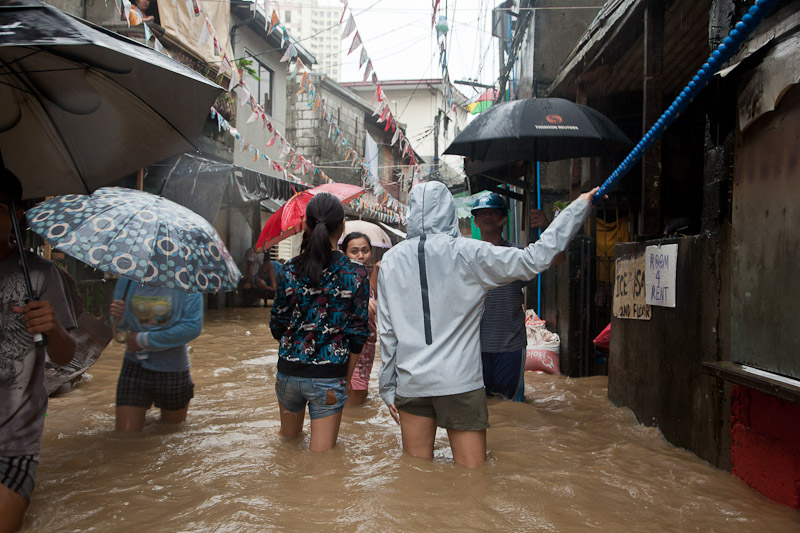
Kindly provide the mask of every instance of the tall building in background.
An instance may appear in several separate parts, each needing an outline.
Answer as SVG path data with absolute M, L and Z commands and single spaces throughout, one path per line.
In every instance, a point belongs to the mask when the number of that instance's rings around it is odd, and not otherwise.
M 298 0 L 290 2 L 279 2 L 281 20 L 288 30 L 294 36 L 317 58 L 318 63 L 313 70 L 318 73 L 325 73 L 335 81 L 339 81 L 341 72 L 341 44 L 339 22 L 342 9 L 342 5 L 320 5 L 317 0 Z

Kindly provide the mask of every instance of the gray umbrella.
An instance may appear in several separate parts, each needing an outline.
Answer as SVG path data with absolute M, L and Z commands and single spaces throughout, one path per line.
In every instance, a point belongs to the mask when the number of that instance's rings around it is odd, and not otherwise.
M 72 16 L 37 0 L 0 0 L 0 145 L 5 165 L 22 180 L 26 197 L 90 192 L 140 168 L 182 152 L 196 150 L 195 143 L 208 116 L 208 111 L 222 88 L 177 61 L 136 42 Z

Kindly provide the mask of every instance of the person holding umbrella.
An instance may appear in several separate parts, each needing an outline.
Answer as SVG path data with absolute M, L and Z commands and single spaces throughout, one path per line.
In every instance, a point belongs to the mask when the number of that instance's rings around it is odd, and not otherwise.
M 539 240 L 523 249 L 504 247 L 461 237 L 454 199 L 446 186 L 439 182 L 425 182 L 411 189 L 407 240 L 395 246 L 384 255 L 378 281 L 378 317 L 382 363 L 378 389 L 392 416 L 400 424 L 404 452 L 417 457 L 432 459 L 437 426 L 447 429 L 455 463 L 473 468 L 484 464 L 486 457 L 486 430 L 489 426 L 481 365 L 480 320 L 487 291 L 517 280 L 530 280 L 547 268 L 581 228 L 590 211 L 590 200 L 597 189 L 583 194 L 570 205 L 542 235 Z
M 279 355 L 275 388 L 280 408 L 280 436 L 287 439 L 297 436 L 303 427 L 307 404 L 311 420 L 310 451 L 325 451 L 336 444 L 348 387 L 357 359 L 369 335 L 368 324 L 369 280 L 364 266 L 351 260 L 337 249 L 338 240 L 344 230 L 344 208 L 340 200 L 329 192 L 321 192 L 310 198 L 305 211 L 305 226 L 300 254 L 286 264 L 279 278 L 270 320 L 271 333 L 279 342 Z
M 146 412 L 153 404 L 161 410 L 161 422 L 173 424 L 182 422 L 186 419 L 189 402 L 193 396 L 194 384 L 191 378 L 187 343 L 201 334 L 203 319 L 203 302 L 201 293 L 189 293 L 179 290 L 140 284 L 121 277 L 115 289 L 114 299 L 110 307 L 110 313 L 119 333 L 121 329 L 125 334 L 126 349 L 117 387 L 116 400 L 116 430 L 140 432 L 145 422 Z
M 12 216 L 22 221 L 23 211 L 9 209 L 10 204 L 18 205 L 22 197 L 22 186 L 14 174 L 3 167 L 0 171 L 0 531 L 14 531 L 20 528 L 33 490 L 47 405 L 47 394 L 44 377 L 46 354 L 56 364 L 67 365 L 74 356 L 76 343 L 70 332 L 77 326 L 71 304 L 57 267 L 50 262 L 21 250 L 18 244 L 12 241 Z M 20 265 L 20 253 L 25 253 L 32 287 L 41 299 L 26 302 L 26 283 Z M 49 342 L 47 346 L 35 344 L 33 338 L 34 334 L 45 334 Z

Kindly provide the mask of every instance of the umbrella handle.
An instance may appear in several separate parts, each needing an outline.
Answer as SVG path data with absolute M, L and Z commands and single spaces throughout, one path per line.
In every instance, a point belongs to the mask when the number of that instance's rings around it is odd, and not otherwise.
M 16 215 L 16 206 L 9 194 L 8 203 L 10 210 L 10 216 L 15 237 L 19 251 L 19 261 L 22 269 L 28 297 L 26 303 L 33 301 L 38 300 L 38 297 L 32 286 L 27 260 L 25 255 L 25 251 L 22 246 L 22 233 Z M 37 347 L 48 346 L 48 341 L 46 335 L 42 333 L 36 333 L 32 335 L 34 342 Z

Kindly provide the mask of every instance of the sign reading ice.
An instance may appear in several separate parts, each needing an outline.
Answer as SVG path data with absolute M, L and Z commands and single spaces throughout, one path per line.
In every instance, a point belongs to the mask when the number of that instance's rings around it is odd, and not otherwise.
M 645 251 L 645 288 L 646 303 L 653 306 L 675 307 L 677 256 L 678 244 L 659 246 L 648 246 Z

